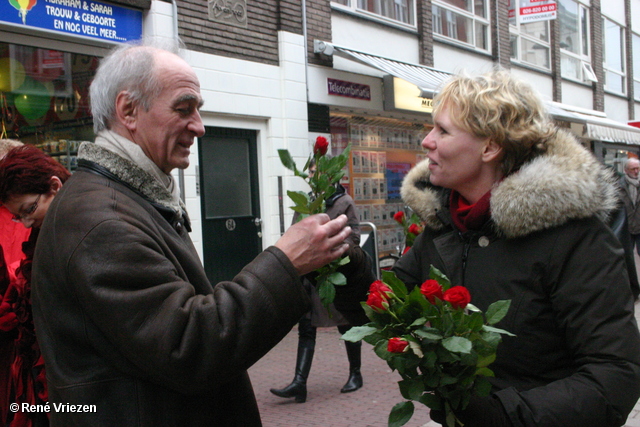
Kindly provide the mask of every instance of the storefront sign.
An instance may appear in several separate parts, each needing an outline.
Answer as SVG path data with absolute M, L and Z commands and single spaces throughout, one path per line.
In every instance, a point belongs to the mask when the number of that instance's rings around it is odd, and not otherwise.
M 389 111 L 398 110 L 403 110 L 416 111 L 428 113 L 432 113 L 432 98 L 423 97 L 421 89 L 415 85 L 404 80 L 387 74 L 383 79 L 385 91 L 384 105 L 384 109 Z
M 208 3 L 209 19 L 213 21 L 235 26 L 240 27 L 247 28 L 246 0 L 209 0 Z
M 520 24 L 532 22 L 556 19 L 557 13 L 557 5 L 555 1 L 541 0 L 509 0 L 509 18 L 511 23 L 515 24 L 516 17 Z M 518 11 L 516 11 L 515 5 L 515 1 L 519 1 Z
M 370 86 L 356 83 L 329 78 L 327 78 L 328 94 L 331 95 L 342 96 L 356 99 L 367 100 L 367 101 L 371 100 L 371 93 Z
M 141 11 L 94 1 L 76 0 L 0 0 L 0 21 L 30 27 L 95 38 L 108 41 L 123 42 L 140 39 L 142 34 L 142 15 Z

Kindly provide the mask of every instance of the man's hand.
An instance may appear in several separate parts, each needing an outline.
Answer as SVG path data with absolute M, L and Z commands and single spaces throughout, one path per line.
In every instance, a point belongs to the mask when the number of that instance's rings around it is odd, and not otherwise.
M 351 228 L 347 226 L 347 217 L 343 214 L 333 220 L 329 220 L 329 216 L 325 214 L 318 214 L 306 218 L 291 226 L 274 245 L 284 252 L 289 258 L 300 275 L 309 273 L 343 255 L 350 245 L 344 242 L 351 232 Z

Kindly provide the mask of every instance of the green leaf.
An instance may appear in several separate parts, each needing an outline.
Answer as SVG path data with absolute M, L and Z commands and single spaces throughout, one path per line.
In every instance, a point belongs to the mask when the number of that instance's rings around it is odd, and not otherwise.
M 448 350 L 452 352 L 463 353 L 468 353 L 472 350 L 472 345 L 471 341 L 463 337 L 454 336 L 446 338 L 442 341 L 442 345 Z
M 506 335 L 515 337 L 516 335 L 509 332 L 505 330 L 486 325 L 484 325 L 482 329 L 485 331 L 490 332 L 494 332 L 500 334 L 504 334 Z
M 399 387 L 401 394 L 405 399 L 410 400 L 416 400 L 420 398 L 425 389 L 424 384 L 420 378 L 414 379 L 405 379 L 398 382 Z
M 347 284 L 347 280 L 345 275 L 343 273 L 337 272 L 333 272 L 335 273 L 330 274 L 327 278 L 328 281 L 335 285 L 342 286 Z
M 297 171 L 296 165 L 288 150 L 284 149 L 279 149 L 278 152 L 281 162 L 286 168 L 293 171 Z
M 421 337 L 431 341 L 438 341 L 443 339 L 442 335 L 438 333 L 438 331 L 432 328 L 428 330 L 420 329 L 418 329 L 414 331 L 415 334 Z
M 486 320 L 489 325 L 494 325 L 505 317 L 510 307 L 511 300 L 501 300 L 493 303 L 489 306 L 486 312 Z
M 482 368 L 487 366 L 494 362 L 496 358 L 496 353 L 492 353 L 492 354 L 482 357 L 479 358 L 477 364 L 475 365 L 479 368 Z
M 342 266 L 347 264 L 351 261 L 350 260 L 349 256 L 344 256 L 344 257 L 338 260 L 336 264 L 338 266 Z
M 474 384 L 474 390 L 477 395 L 482 397 L 483 396 L 487 396 L 490 394 L 492 387 L 491 383 L 484 377 L 477 377 Z
M 309 202 L 309 197 L 306 193 L 299 191 L 290 191 L 290 190 L 286 193 L 297 206 L 307 206 Z
M 318 284 L 317 287 L 320 298 L 324 306 L 327 307 L 334 301 L 335 297 L 335 289 L 334 285 L 326 281 Z
M 365 337 L 371 335 L 377 331 L 377 327 L 365 325 L 363 326 L 358 326 L 350 328 L 346 333 L 341 336 L 341 339 L 352 342 L 356 342 L 361 341 Z
M 495 376 L 494 372 L 490 369 L 486 367 L 483 367 L 476 370 L 476 375 L 480 376 L 489 377 L 493 377 Z
M 390 271 L 382 271 L 382 281 L 389 286 L 394 293 L 400 298 L 405 298 L 408 293 L 406 286 L 401 280 L 397 278 L 394 272 Z
M 404 425 L 410 420 L 413 415 L 414 411 L 414 406 L 413 402 L 409 401 L 405 401 L 395 405 L 392 409 L 388 419 L 388 427 L 399 427 Z
M 429 275 L 431 279 L 437 280 L 442 286 L 444 290 L 448 290 L 450 288 L 451 284 L 451 283 L 447 276 L 444 274 L 438 269 L 432 265 L 430 267 L 430 271 Z
M 426 318 L 422 317 L 416 319 L 411 323 L 410 327 L 416 326 L 422 326 L 426 324 L 427 320 Z
M 435 395 L 430 393 L 424 393 L 417 401 L 432 409 L 438 410 L 442 410 L 442 406 L 441 399 Z

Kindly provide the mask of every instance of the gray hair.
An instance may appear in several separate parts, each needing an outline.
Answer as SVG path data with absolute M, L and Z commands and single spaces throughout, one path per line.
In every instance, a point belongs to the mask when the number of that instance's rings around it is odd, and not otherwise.
M 109 55 L 102 59 L 90 87 L 90 95 L 91 107 L 94 123 L 94 130 L 96 134 L 105 129 L 110 129 L 115 118 L 115 102 L 119 93 L 126 91 L 133 102 L 140 105 L 148 112 L 154 99 L 159 95 L 163 88 L 159 77 L 156 72 L 155 54 L 160 51 L 165 51 L 179 55 L 183 46 L 179 40 L 152 38 L 141 42 L 129 43 L 116 46 Z
M 0 158 L 2 158 L 12 149 L 19 146 L 21 146 L 24 144 L 22 142 L 17 140 L 11 139 L 0 139 Z

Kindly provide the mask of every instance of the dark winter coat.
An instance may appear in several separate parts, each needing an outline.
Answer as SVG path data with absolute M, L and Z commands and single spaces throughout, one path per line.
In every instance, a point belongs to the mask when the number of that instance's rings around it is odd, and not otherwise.
M 499 326 L 517 335 L 504 338 L 498 349 L 497 360 L 489 367 L 495 372 L 494 389 L 513 426 L 597 427 L 622 426 L 640 396 L 640 336 L 634 316 L 634 306 L 621 245 L 603 221 L 616 204 L 616 184 L 609 172 L 567 133 L 560 131 L 551 142 L 547 153 L 529 162 L 494 187 L 491 198 L 491 219 L 482 230 L 461 233 L 453 226 L 448 205 L 449 191 L 428 186 L 428 160 L 419 164 L 407 175 L 402 188 L 403 200 L 426 221 L 427 227 L 410 251 L 397 262 L 393 270 L 407 283 L 418 285 L 427 279 L 430 264 L 441 270 L 456 284 L 469 288 L 474 304 L 484 311 L 494 300 L 511 299 L 511 308 Z
M 246 370 L 279 342 L 310 307 L 309 300 L 289 259 L 277 247 L 268 248 L 242 270 L 232 281 L 210 284 L 187 232 L 189 220 L 173 203 L 168 191 L 134 164 L 94 144 L 84 144 L 79 154 L 79 167 L 53 201 L 42 228 L 35 253 L 33 300 L 36 328 L 47 366 L 52 426 L 205 426 L 261 426 L 257 405 Z M 94 405 L 95 412 L 81 413 L 53 410 L 53 404 Z

